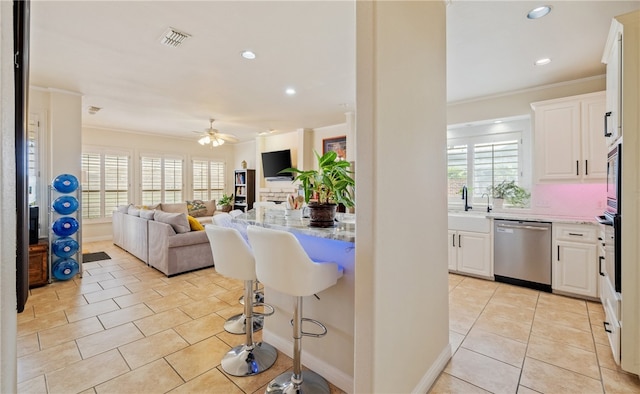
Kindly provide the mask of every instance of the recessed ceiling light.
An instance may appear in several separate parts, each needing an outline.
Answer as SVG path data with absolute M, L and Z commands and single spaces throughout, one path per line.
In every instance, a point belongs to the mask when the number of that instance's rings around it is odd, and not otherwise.
M 502 120 L 496 120 L 492 123 L 497 124 L 499 124 L 503 122 Z
M 256 58 L 256 54 L 253 52 L 249 50 L 244 50 L 246 51 L 241 52 L 241 56 L 246 59 L 251 60 L 255 59 Z
M 543 59 L 539 59 L 534 62 L 534 65 L 539 66 L 550 64 L 551 60 L 550 58 L 541 58 Z
M 541 18 L 547 15 L 551 11 L 551 7 L 547 5 L 543 6 L 537 7 L 528 12 L 527 17 L 529 19 L 536 19 Z
M 289 95 L 294 95 L 296 94 L 296 90 L 292 88 L 287 88 L 285 91 L 286 94 Z

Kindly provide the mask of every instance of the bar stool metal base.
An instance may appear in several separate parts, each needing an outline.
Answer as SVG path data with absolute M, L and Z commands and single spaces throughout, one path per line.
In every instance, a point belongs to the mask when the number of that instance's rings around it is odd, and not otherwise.
M 223 358 L 221 362 L 222 369 L 227 373 L 234 376 L 250 376 L 258 374 L 269 368 L 275 363 L 277 356 L 277 351 L 273 346 L 263 342 L 258 343 L 254 343 L 252 347 L 245 345 L 236 346 L 229 351 Z
M 314 372 L 309 370 L 306 370 L 301 372 L 303 380 L 301 384 L 296 384 L 291 380 L 293 373 L 289 371 L 278 376 L 269 383 L 265 392 L 271 394 L 278 394 L 282 393 L 287 394 L 301 394 L 305 393 L 312 394 L 329 394 L 330 390 L 329 385 L 323 377 Z
M 246 333 L 245 326 L 245 321 L 246 317 L 245 314 L 239 314 L 231 317 L 225 322 L 224 327 L 225 331 L 229 332 L 229 333 L 238 335 Z M 264 316 L 257 316 L 253 315 L 253 332 L 259 331 L 263 328 L 264 320 Z

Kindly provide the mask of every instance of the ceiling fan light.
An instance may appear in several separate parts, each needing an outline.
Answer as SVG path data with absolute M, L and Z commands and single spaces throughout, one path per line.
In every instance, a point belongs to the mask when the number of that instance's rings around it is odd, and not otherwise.
M 201 138 L 197 141 L 202 145 L 205 145 L 211 142 L 210 138 L 209 136 L 205 136 Z

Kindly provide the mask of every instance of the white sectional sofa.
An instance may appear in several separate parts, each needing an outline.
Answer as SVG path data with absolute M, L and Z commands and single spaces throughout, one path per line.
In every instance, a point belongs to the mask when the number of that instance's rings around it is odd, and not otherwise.
M 208 239 L 204 231 L 191 231 L 189 227 L 188 218 L 191 206 L 186 203 L 162 204 L 152 207 L 137 207 L 131 204 L 121 207 L 113 213 L 113 243 L 120 247 L 149 265 L 170 276 L 214 265 L 213 259 Z M 195 219 L 202 225 L 212 223 L 212 218 L 215 213 L 215 201 L 208 201 L 201 205 L 207 206 L 205 212 L 202 208 Z

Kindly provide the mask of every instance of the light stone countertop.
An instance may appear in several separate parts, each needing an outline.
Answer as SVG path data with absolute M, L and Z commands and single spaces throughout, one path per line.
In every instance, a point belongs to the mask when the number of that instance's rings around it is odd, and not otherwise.
M 285 210 L 277 208 L 270 209 L 265 207 L 263 208 L 253 209 L 232 219 L 235 222 L 243 223 L 249 225 L 255 225 L 302 234 L 348 242 L 355 243 L 355 214 L 338 213 L 336 226 L 332 228 L 325 228 L 309 227 L 309 218 L 293 219 L 285 218 Z
M 587 217 L 566 216 L 531 213 L 527 211 L 517 212 L 519 211 L 500 211 L 496 212 L 492 211 L 488 213 L 484 211 L 476 212 L 467 212 L 456 210 L 450 210 L 449 213 L 458 216 L 464 216 L 466 215 L 478 217 L 484 217 L 492 219 L 501 219 L 514 220 L 533 221 L 574 224 L 598 224 L 595 216 L 591 218 Z

